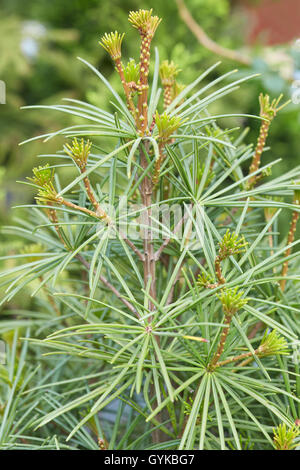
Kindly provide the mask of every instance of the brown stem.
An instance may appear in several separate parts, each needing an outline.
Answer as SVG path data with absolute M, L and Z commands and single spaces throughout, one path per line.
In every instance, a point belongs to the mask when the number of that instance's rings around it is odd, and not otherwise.
M 235 362 L 241 360 L 243 361 L 235 367 L 239 367 L 237 368 L 243 367 L 250 363 L 254 360 L 254 356 L 253 356 L 252 352 L 248 352 L 234 357 L 224 361 L 217 363 L 217 366 L 227 364 L 231 362 Z M 254 354 L 258 356 L 260 355 L 262 356 L 260 349 L 261 348 L 257 348 L 254 352 Z M 236 372 L 237 369 L 234 369 L 233 372 Z
M 211 284 L 206 284 L 205 287 L 209 289 L 214 289 L 218 287 L 219 286 L 219 282 Z
M 290 245 L 294 241 L 296 229 L 297 227 L 297 222 L 299 218 L 299 212 L 295 211 L 294 211 L 292 215 L 292 218 L 290 226 L 290 231 L 289 229 L 287 244 Z M 283 265 L 282 272 L 282 277 L 286 277 L 288 269 L 288 260 L 286 260 Z M 286 283 L 286 279 L 282 279 L 280 282 L 280 287 L 282 291 L 284 291 Z M 288 247 L 284 254 L 285 258 L 289 256 L 291 252 L 291 247 Z
M 110 225 L 112 221 L 111 220 L 107 213 L 102 209 L 100 205 L 96 199 L 89 180 L 88 176 L 85 176 L 83 180 L 87 195 L 90 201 L 94 207 L 96 212 L 96 216 L 102 220 L 103 220 L 109 225 Z M 85 167 L 81 169 L 81 173 L 84 174 L 86 170 Z M 84 209 L 78 206 L 78 209 L 80 210 Z
M 201 44 L 209 50 L 216 54 L 234 61 L 236 61 L 246 65 L 250 65 L 252 60 L 248 57 L 240 53 L 221 46 L 215 42 L 211 39 L 194 19 L 182 0 L 176 0 L 176 1 L 180 16 L 190 30 Z
M 134 252 L 139 258 L 140 260 L 144 262 L 145 258 L 143 254 L 144 253 L 141 253 L 139 249 L 135 246 L 133 242 L 132 242 L 124 236 L 123 232 L 121 231 L 119 231 L 120 235 L 125 242 Z

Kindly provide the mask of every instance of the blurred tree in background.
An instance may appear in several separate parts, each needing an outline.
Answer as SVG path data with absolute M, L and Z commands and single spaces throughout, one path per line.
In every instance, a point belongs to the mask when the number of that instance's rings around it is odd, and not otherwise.
M 252 80 L 241 91 L 223 97 L 222 104 L 228 112 L 258 114 L 258 94 L 263 91 L 275 96 L 282 92 L 288 99 L 291 95 L 291 86 L 294 69 L 300 68 L 299 51 L 295 51 L 290 44 L 280 47 L 265 48 L 259 45 L 247 46 L 245 33 L 249 19 L 241 6 L 245 0 L 185 0 L 185 4 L 194 20 L 212 40 L 222 47 L 239 52 L 250 58 L 248 65 L 220 56 L 200 44 L 179 13 L 180 0 L 171 0 L 164 2 L 157 0 L 144 0 L 143 4 L 136 0 L 53 0 L 49 2 L 45 0 L 0 0 L 1 7 L 0 30 L 0 40 L 3 45 L 0 60 L 0 79 L 6 83 L 6 104 L 0 106 L 1 143 L 0 148 L 0 220 L 5 223 L 18 212 L 9 209 L 19 203 L 33 200 L 33 195 L 16 181 L 25 179 L 33 167 L 49 160 L 40 156 L 55 153 L 59 143 L 54 139 L 45 143 L 39 139 L 20 147 L 20 142 L 45 132 L 80 123 L 80 119 L 64 113 L 21 109 L 22 106 L 31 105 L 60 104 L 63 97 L 82 100 L 109 110 L 109 96 L 97 79 L 76 57 L 80 56 L 95 65 L 122 95 L 121 85 L 112 69 L 110 59 L 99 45 L 100 36 L 114 30 L 127 31 L 127 12 L 140 8 L 152 8 L 156 14 L 165 19 L 157 32 L 160 60 L 168 59 L 181 64 L 180 80 L 183 84 L 189 83 L 215 62 L 222 60 L 221 65 L 216 69 L 214 78 L 235 68 L 241 76 L 254 72 L 261 73 L 260 77 Z M 274 123 L 271 133 L 272 152 L 266 152 L 264 159 L 265 163 L 281 157 L 283 162 L 274 169 L 276 174 L 296 165 L 300 160 L 298 151 L 300 114 L 298 105 L 292 104 L 283 111 L 284 117 Z M 227 122 L 223 120 L 221 124 L 230 127 L 249 125 L 249 142 L 256 139 L 259 123 L 252 120 L 246 123 L 244 118 L 242 122 L 237 119 Z M 138 57 L 134 31 L 128 31 L 123 57 Z M 7 254 L 8 250 L 23 250 L 17 242 L 0 234 L 1 246 L 0 255 Z M 218 103 L 213 111 L 222 115 L 223 110 Z M 64 168 L 64 178 L 69 179 L 69 168 Z M 282 225 L 288 224 L 283 214 L 280 219 Z

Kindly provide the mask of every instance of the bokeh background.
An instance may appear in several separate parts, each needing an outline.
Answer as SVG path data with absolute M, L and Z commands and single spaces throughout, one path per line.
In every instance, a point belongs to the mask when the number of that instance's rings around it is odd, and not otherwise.
M 111 107 L 108 95 L 96 76 L 78 60 L 77 56 L 83 57 L 97 67 L 121 93 L 120 86 L 109 57 L 98 43 L 103 33 L 116 30 L 127 31 L 123 49 L 124 58 L 138 57 L 138 46 L 135 32 L 127 22 L 128 11 L 143 8 L 152 8 L 163 20 L 156 34 L 155 43 L 162 59 L 174 60 L 182 70 L 180 77 L 182 83 L 187 84 L 208 67 L 221 58 L 222 63 L 215 73 L 215 77 L 237 67 L 241 76 L 256 72 L 262 75 L 243 85 L 241 89 L 219 101 L 217 112 L 240 113 L 258 113 L 258 96 L 261 91 L 268 92 L 273 98 L 282 92 L 287 99 L 293 97 L 293 101 L 273 123 L 269 143 L 273 148 L 264 156 L 265 162 L 282 157 L 282 162 L 275 171 L 281 172 L 300 163 L 299 139 L 300 119 L 300 100 L 297 85 L 300 78 L 300 33 L 300 0 L 185 0 L 185 5 L 194 21 L 216 44 L 238 53 L 243 60 L 237 60 L 224 57 L 199 42 L 188 24 L 182 18 L 182 2 L 174 0 L 58 0 L 0 0 L 1 11 L 0 24 L 0 79 L 6 83 L 6 103 L 0 105 L 0 215 L 1 223 L 9 223 L 14 213 L 12 206 L 32 200 L 33 194 L 16 181 L 25 179 L 31 172 L 32 167 L 44 162 L 40 155 L 55 153 L 60 145 L 54 140 L 45 144 L 40 140 L 20 146 L 20 142 L 32 137 L 60 127 L 79 123 L 74 117 L 53 111 L 37 110 L 22 110 L 21 106 L 43 104 L 58 104 L 64 96 L 91 102 L 102 107 Z M 251 126 L 247 139 L 254 142 L 258 132 L 258 122 L 242 120 L 234 125 Z M 14 241 L 1 235 L 1 251 L 7 253 L 7 243 L 10 249 L 14 249 Z

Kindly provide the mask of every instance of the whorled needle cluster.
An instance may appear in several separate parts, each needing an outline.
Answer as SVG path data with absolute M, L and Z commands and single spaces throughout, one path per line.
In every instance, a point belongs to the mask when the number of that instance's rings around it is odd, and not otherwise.
M 54 179 L 54 169 L 50 168 L 49 163 L 44 166 L 40 166 L 33 169 L 33 177 L 26 178 L 40 188 L 37 195 L 36 200 L 41 203 L 54 202 L 59 202 L 57 192 L 55 188 L 53 183 Z
M 100 44 L 110 55 L 114 62 L 122 83 L 126 97 L 128 108 L 135 119 L 136 127 L 140 135 L 149 134 L 148 123 L 148 81 L 150 58 L 150 46 L 155 32 L 161 21 L 160 17 L 152 16 L 152 10 L 140 10 L 136 11 L 130 11 L 128 20 L 134 28 L 138 29 L 141 37 L 140 60 L 137 66 L 131 59 L 125 69 L 124 68 L 121 59 L 121 47 L 124 36 L 116 31 L 105 35 L 101 39 Z M 137 92 L 138 96 L 137 108 L 133 100 L 133 95 Z
M 299 218 L 299 212 L 295 209 L 292 214 L 292 218 L 290 224 L 287 241 L 287 245 L 291 245 L 294 242 L 297 225 Z M 281 276 L 284 278 L 280 280 L 280 285 L 282 292 L 285 288 L 286 282 L 285 276 L 286 277 L 288 270 L 288 260 L 285 260 L 283 264 Z M 294 191 L 293 204 L 300 206 L 300 187 L 298 182 L 298 187 L 296 186 Z M 291 253 L 291 247 L 289 246 L 286 250 L 283 257 L 287 258 Z
M 156 160 L 155 165 L 153 180 L 153 184 L 156 185 L 158 181 L 160 172 L 160 168 L 162 163 L 164 159 L 164 150 L 165 146 L 170 140 L 171 135 L 180 127 L 182 123 L 181 119 L 177 116 L 170 116 L 165 112 L 161 115 L 156 111 L 155 119 L 155 123 L 157 127 L 158 133 L 159 158 Z
M 288 428 L 286 423 L 281 423 L 275 428 L 273 428 L 274 437 L 273 440 L 276 450 L 292 450 L 298 446 L 299 446 L 299 442 L 294 442 L 300 435 L 300 426 L 296 424 L 293 425 Z
M 74 138 L 71 145 L 67 143 L 64 147 L 64 151 L 71 157 L 78 166 L 81 169 L 85 169 L 90 152 L 91 147 L 91 143 L 88 139 L 86 143 L 83 138 L 79 141 L 75 138 Z
M 258 348 L 254 350 L 255 356 L 251 351 L 234 356 L 222 361 L 218 361 L 216 364 L 216 367 L 220 367 L 234 362 L 239 362 L 238 367 L 242 367 L 252 362 L 256 356 L 262 358 L 269 356 L 280 355 L 289 355 L 288 345 L 285 339 L 281 336 L 274 329 L 270 334 L 267 329 L 264 335 Z
M 114 61 L 121 58 L 121 48 L 123 39 L 125 35 L 125 33 L 121 34 L 119 32 L 115 31 L 116 32 L 106 33 L 104 35 L 99 42 L 99 43 L 110 55 Z
M 138 117 L 140 134 L 143 135 L 146 131 L 148 124 L 148 105 L 147 100 L 149 84 L 148 83 L 149 68 L 150 62 L 150 49 L 152 40 L 156 30 L 162 20 L 156 16 L 152 16 L 152 9 L 150 10 L 140 10 L 133 12 L 132 10 L 129 14 L 129 21 L 139 32 L 141 37 L 140 58 L 140 73 L 138 85 L 139 85 L 138 98 Z
M 121 34 L 116 31 L 104 35 L 99 43 L 110 55 L 115 64 L 116 69 L 119 74 L 126 98 L 128 108 L 131 112 L 135 119 L 137 118 L 136 113 L 136 109 L 132 100 L 130 87 L 127 82 L 124 73 L 124 68 L 121 59 L 122 54 L 121 49 L 122 42 L 125 34 Z
M 283 355 L 289 355 L 288 345 L 284 337 L 280 336 L 276 330 L 273 330 L 270 334 L 267 329 L 262 339 L 260 346 L 257 348 L 256 353 L 258 356 L 263 357 L 270 356 L 278 354 Z

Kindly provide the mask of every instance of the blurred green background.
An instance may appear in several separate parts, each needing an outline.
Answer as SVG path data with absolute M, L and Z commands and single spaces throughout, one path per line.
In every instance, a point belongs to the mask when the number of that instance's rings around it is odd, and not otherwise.
M 129 10 L 152 8 L 163 20 L 157 32 L 154 43 L 158 47 L 161 59 L 175 60 L 182 70 L 180 77 L 182 83 L 187 84 L 220 58 L 200 44 L 180 17 L 175 0 L 146 0 L 142 2 L 134 0 L 14 0 L 0 0 L 1 9 L 0 28 L 1 53 L 0 58 L 0 79 L 4 81 L 7 89 L 6 104 L 0 105 L 0 176 L 1 180 L 0 209 L 1 222 L 7 222 L 12 215 L 11 206 L 32 199 L 32 194 L 22 185 L 15 182 L 23 179 L 31 173 L 31 168 L 46 161 L 37 155 L 55 153 L 60 145 L 55 139 L 45 144 L 40 140 L 21 146 L 20 142 L 37 135 L 79 122 L 73 117 L 53 111 L 43 110 L 20 110 L 22 106 L 35 104 L 58 104 L 64 96 L 91 102 L 102 107 L 110 107 L 109 99 L 104 88 L 95 75 L 78 60 L 77 56 L 83 57 L 97 67 L 121 93 L 119 81 L 108 56 L 98 43 L 103 33 L 117 30 L 126 33 L 123 50 L 124 60 L 138 56 L 138 45 L 136 31 L 129 26 L 127 19 Z M 261 76 L 243 85 L 241 89 L 219 101 L 217 112 L 258 113 L 258 95 L 261 91 L 269 93 L 272 97 L 284 92 L 286 99 L 291 97 L 293 81 L 300 67 L 299 52 L 290 41 L 277 46 L 267 47 L 258 41 L 250 46 L 245 33 L 248 25 L 247 11 L 242 8 L 245 1 L 215 0 L 186 0 L 186 5 L 194 18 L 214 41 L 233 50 L 240 50 L 252 58 L 249 67 L 222 57 L 222 65 L 211 75 L 210 79 L 237 67 L 241 76 L 260 71 Z M 279 157 L 284 159 L 275 171 L 280 172 L 300 163 L 299 144 L 300 105 L 292 104 L 285 109 L 272 126 L 269 142 L 273 149 L 264 156 L 265 162 Z M 242 120 L 229 125 L 252 126 L 247 140 L 255 142 L 259 124 L 254 120 Z

